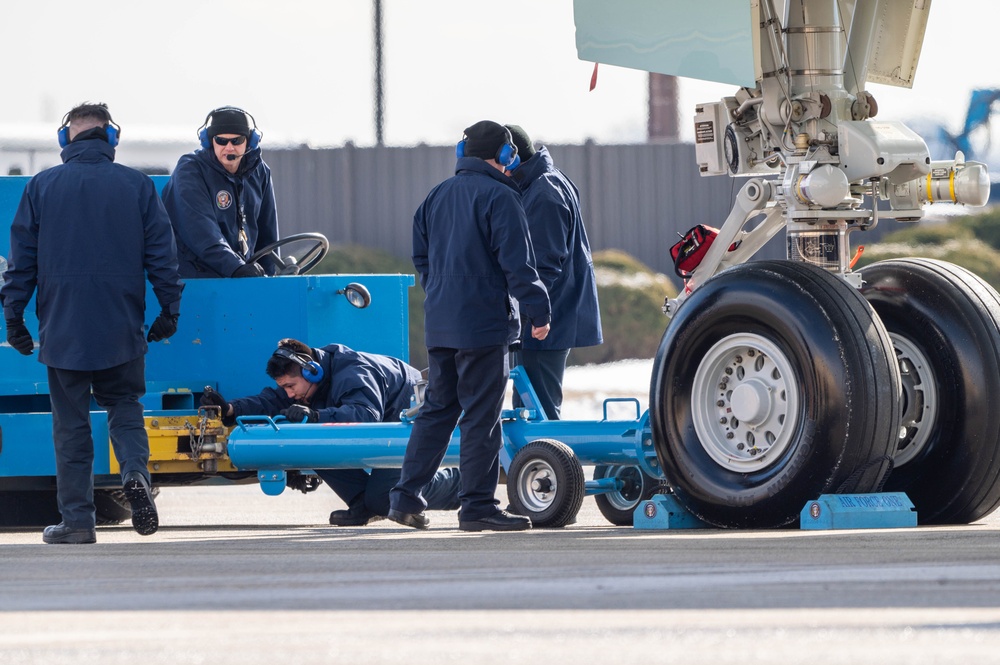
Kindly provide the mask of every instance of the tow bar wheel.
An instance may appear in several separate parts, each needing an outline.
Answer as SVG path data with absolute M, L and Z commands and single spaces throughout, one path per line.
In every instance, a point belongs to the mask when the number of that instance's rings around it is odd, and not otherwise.
M 650 498 L 661 485 L 661 479 L 652 477 L 636 465 L 599 465 L 594 468 L 594 479 L 614 478 L 621 483 L 621 489 L 594 495 L 595 502 L 602 515 L 611 523 L 617 526 L 633 526 L 634 511 L 641 502 Z
M 581 508 L 585 492 L 585 477 L 581 464 L 570 447 L 558 441 L 541 439 L 527 444 L 516 453 L 507 474 L 507 493 L 513 512 L 530 517 L 533 525 L 537 527 L 558 528 L 572 522 Z

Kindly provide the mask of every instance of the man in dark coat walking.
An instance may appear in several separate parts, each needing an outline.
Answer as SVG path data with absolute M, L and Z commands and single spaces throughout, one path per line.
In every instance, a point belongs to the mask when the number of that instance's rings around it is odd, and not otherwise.
M 123 490 L 131 505 L 133 528 L 144 536 L 158 529 L 158 516 L 150 492 L 149 447 L 140 398 L 145 392 L 145 356 L 148 341 L 164 340 L 176 332 L 182 288 L 171 225 L 150 177 L 113 161 L 120 132 L 105 104 L 83 104 L 68 112 L 58 133 L 63 164 L 38 173 L 27 185 L 11 227 L 10 258 L 0 295 L 3 304 L 8 344 L 24 355 L 32 355 L 35 344 L 22 316 L 37 287 L 36 311 L 39 324 L 39 361 L 47 366 L 56 459 L 57 497 L 62 523 L 44 529 L 44 543 L 92 543 L 96 541 L 93 493 L 94 444 L 89 417 L 91 397 L 108 412 L 109 435 L 123 476 Z M 161 309 L 144 339 L 145 299 L 147 274 Z

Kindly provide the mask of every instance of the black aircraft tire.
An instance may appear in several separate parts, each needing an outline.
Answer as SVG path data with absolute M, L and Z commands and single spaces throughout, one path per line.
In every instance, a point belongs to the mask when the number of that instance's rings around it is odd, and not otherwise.
M 771 528 L 794 523 L 805 504 L 824 493 L 870 492 L 877 488 L 888 470 L 898 428 L 901 386 L 898 367 L 888 333 L 864 298 L 841 278 L 807 264 L 784 261 L 758 261 L 736 266 L 706 281 L 681 305 L 664 334 L 653 365 L 650 408 L 654 447 L 667 480 L 681 504 L 701 520 L 720 527 Z
M 553 528 L 562 527 L 574 521 L 581 507 L 585 493 L 585 478 L 582 466 L 572 449 L 563 443 L 554 440 L 540 439 L 527 444 L 515 454 L 507 474 L 507 492 L 513 513 L 530 517 L 533 526 Z
M 904 411 L 893 470 L 886 484 L 886 491 L 904 491 L 917 508 L 918 522 L 925 524 L 962 524 L 982 519 L 1000 505 L 1000 364 L 1000 296 L 990 285 L 964 268 L 938 260 L 909 258 L 878 262 L 860 270 L 865 282 L 861 293 L 871 303 L 894 340 L 903 375 Z

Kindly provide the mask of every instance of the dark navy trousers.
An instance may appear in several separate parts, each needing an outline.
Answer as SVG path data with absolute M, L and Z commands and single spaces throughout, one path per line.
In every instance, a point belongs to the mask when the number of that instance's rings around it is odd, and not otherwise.
M 144 355 L 134 360 L 108 369 L 91 371 L 69 370 L 49 367 L 47 372 L 51 399 L 56 468 L 58 506 L 65 525 L 75 528 L 93 528 L 95 524 L 94 488 L 93 475 L 94 447 L 90 419 L 91 391 L 98 406 L 107 411 L 108 425 L 112 446 L 123 476 L 132 471 L 138 471 L 148 480 L 149 445 L 143 417 L 143 407 L 139 400 L 145 394 Z
M 400 480 L 400 469 L 388 469 L 382 468 L 369 471 L 358 469 L 316 470 L 316 474 L 351 508 L 362 505 L 371 514 L 387 516 L 390 503 L 390 491 Z M 438 470 L 427 485 L 423 487 L 422 494 L 427 503 L 427 510 L 454 510 L 459 508 L 460 474 L 456 468 L 444 468 Z
M 478 520 L 497 513 L 498 501 L 495 496 L 499 475 L 499 452 L 503 441 L 500 420 L 509 372 L 507 345 L 462 349 L 429 347 L 429 377 L 424 403 L 416 417 L 404 457 L 400 480 L 390 494 L 391 508 L 406 513 L 420 513 L 429 505 L 421 490 L 432 478 L 442 462 L 457 422 L 460 430 L 461 520 Z
M 522 349 L 513 353 L 513 363 L 521 365 L 530 381 L 547 419 L 560 420 L 563 397 L 562 386 L 566 363 L 570 350 L 536 350 Z M 515 390 L 513 397 L 513 408 L 519 408 L 522 404 L 519 396 Z

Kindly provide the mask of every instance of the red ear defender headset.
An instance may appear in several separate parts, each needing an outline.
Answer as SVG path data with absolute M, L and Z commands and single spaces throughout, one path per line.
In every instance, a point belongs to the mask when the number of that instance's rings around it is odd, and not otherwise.
M 108 121 L 104 128 L 107 136 L 107 141 L 112 148 L 118 145 L 121 132 L 121 128 L 112 120 L 108 111 Z M 58 141 L 61 148 L 65 148 L 70 144 L 69 131 L 69 127 L 70 121 L 68 111 L 64 116 L 60 127 L 57 132 Z M 103 106 L 106 112 L 107 110 L 106 105 L 100 105 Z
M 289 349 L 284 347 L 278 347 L 272 355 L 290 360 L 300 367 L 302 371 L 302 376 L 310 383 L 318 383 L 323 380 L 325 374 L 321 365 L 311 359 L 307 360 L 300 355 Z
M 211 140 L 208 134 L 208 129 L 215 114 L 222 111 L 233 111 L 241 113 L 247 116 L 251 123 L 252 127 L 248 141 L 247 151 L 253 150 L 257 148 L 262 138 L 262 133 L 258 130 L 255 120 L 251 114 L 240 108 L 231 106 L 226 106 L 214 109 L 207 115 L 203 124 L 199 129 L 197 135 L 202 148 L 209 150 L 211 146 Z
M 508 129 L 504 126 L 505 138 L 505 143 L 498 149 L 494 159 L 507 170 L 515 170 L 520 164 L 520 160 L 517 148 Z M 465 157 L 465 146 L 467 137 L 464 137 L 456 146 L 456 156 L 459 158 Z

